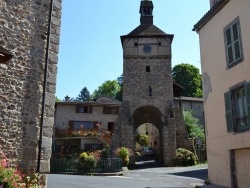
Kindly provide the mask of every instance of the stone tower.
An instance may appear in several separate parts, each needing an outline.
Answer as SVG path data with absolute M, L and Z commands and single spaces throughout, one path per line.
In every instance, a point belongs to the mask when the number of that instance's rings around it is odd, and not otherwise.
M 160 136 L 160 158 L 163 165 L 171 165 L 172 159 L 175 155 L 176 145 L 176 133 L 174 117 L 173 86 L 171 60 L 171 44 L 173 39 L 173 35 L 167 34 L 153 24 L 153 5 L 152 1 L 142 0 L 140 6 L 140 25 L 127 35 L 121 36 L 121 41 L 123 49 L 123 76 L 124 80 L 123 85 L 123 100 L 120 115 L 117 124 L 117 134 L 114 138 L 114 145 L 135 148 L 135 132 L 138 127 L 145 123 L 151 123 L 159 130 Z

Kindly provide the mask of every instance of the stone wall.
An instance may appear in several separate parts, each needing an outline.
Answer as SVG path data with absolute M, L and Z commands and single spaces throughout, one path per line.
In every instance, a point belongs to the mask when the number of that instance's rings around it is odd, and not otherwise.
M 10 52 L 13 56 L 6 64 L 0 63 L 0 149 L 10 158 L 13 165 L 18 165 L 21 170 L 25 172 L 35 172 L 37 168 L 39 138 L 43 101 L 43 92 L 47 43 L 49 19 L 50 15 L 50 0 L 28 0 L 24 1 L 16 0 L 0 0 L 0 46 Z M 51 152 L 52 134 L 52 130 L 54 118 L 54 97 L 56 85 L 56 80 L 60 30 L 61 8 L 61 0 L 54 0 L 49 56 L 44 116 L 42 146 L 42 151 L 40 171 L 45 174 L 49 171 L 49 164 Z M 42 178 L 46 184 L 46 174 Z
M 175 101 L 179 103 L 178 106 L 184 110 L 192 111 L 192 115 L 199 120 L 198 123 L 200 125 L 204 128 L 205 126 L 204 113 L 204 109 L 203 98 L 185 97 L 181 96 L 183 97 L 177 98 L 175 98 Z
M 176 131 L 176 144 L 177 148 L 185 148 L 191 151 L 193 151 L 192 144 L 191 140 L 189 138 L 187 129 L 185 124 L 183 115 L 182 110 L 181 108 L 176 107 L 175 109 L 175 113 Z

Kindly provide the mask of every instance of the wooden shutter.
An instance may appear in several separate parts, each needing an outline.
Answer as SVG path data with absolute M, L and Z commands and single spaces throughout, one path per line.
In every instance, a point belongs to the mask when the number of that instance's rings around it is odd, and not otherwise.
M 92 106 L 87 107 L 89 108 L 89 109 L 88 113 L 92 113 L 93 111 L 93 110 Z
M 119 107 L 116 107 L 116 114 L 119 114 Z
M 80 113 L 80 106 L 76 106 L 76 113 Z
M 233 45 L 232 36 L 231 27 L 230 27 L 226 29 L 225 32 L 225 37 L 226 45 L 225 43 L 226 47 L 227 59 L 228 66 L 229 65 L 233 63 Z
M 236 61 L 240 59 L 241 57 L 241 52 L 240 43 L 240 39 L 239 35 L 240 35 L 239 31 L 239 27 L 238 22 L 234 23 L 232 26 L 232 30 L 234 45 L 233 44 L 234 48 L 234 57 Z
M 225 44 L 226 50 L 227 63 L 228 65 L 229 66 L 239 61 L 243 58 L 243 51 L 241 43 L 240 23 L 239 18 L 238 17 L 233 22 L 229 24 L 229 26 L 224 29 Z
M 233 132 L 233 120 L 232 111 L 231 96 L 230 91 L 225 93 L 224 94 L 225 104 L 226 118 L 227 128 L 227 132 Z
M 108 107 L 107 106 L 103 106 L 103 114 L 107 114 L 108 112 Z
M 247 82 L 245 85 L 246 100 L 247 102 L 246 101 L 247 105 L 247 115 L 248 117 L 247 128 L 250 128 L 250 82 Z

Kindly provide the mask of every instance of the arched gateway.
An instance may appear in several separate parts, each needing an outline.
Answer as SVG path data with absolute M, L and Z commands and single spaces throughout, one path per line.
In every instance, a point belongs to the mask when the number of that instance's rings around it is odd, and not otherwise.
M 134 149 L 135 145 L 134 139 L 135 137 L 135 131 L 142 123 L 151 123 L 159 130 L 161 155 L 160 158 L 163 165 L 171 165 L 176 149 L 176 131 L 174 109 L 173 80 L 172 81 L 171 51 L 171 46 L 173 35 L 167 34 L 153 24 L 153 5 L 152 1 L 142 0 L 140 7 L 140 25 L 127 35 L 121 36 L 121 41 L 123 49 L 123 100 L 121 109 L 117 124 L 117 130 L 113 140 L 113 146 L 122 146 Z

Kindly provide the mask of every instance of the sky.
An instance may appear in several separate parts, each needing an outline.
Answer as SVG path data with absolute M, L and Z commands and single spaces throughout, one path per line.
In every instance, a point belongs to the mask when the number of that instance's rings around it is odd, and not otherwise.
M 91 93 L 107 80 L 116 80 L 123 72 L 123 57 L 120 36 L 126 35 L 134 29 L 140 24 L 140 13 L 139 15 L 140 0 L 63 0 L 62 9 L 62 13 L 61 34 L 60 39 L 58 69 L 56 95 L 59 99 L 63 99 L 67 95 L 74 98 L 78 96 L 82 88 L 86 87 Z M 198 34 L 192 30 L 194 26 L 209 9 L 209 0 L 152 0 L 154 5 L 153 16 L 154 14 L 154 24 L 168 34 L 174 34 L 172 46 L 172 67 L 178 64 L 185 63 L 191 64 L 200 69 L 200 61 L 199 38 Z

